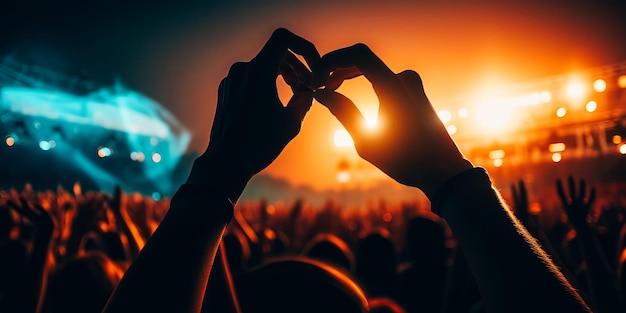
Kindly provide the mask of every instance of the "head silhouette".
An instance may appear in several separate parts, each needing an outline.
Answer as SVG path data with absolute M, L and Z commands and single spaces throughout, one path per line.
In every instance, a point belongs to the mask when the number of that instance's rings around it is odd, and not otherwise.
M 338 266 L 350 272 L 354 272 L 355 263 L 354 256 L 351 251 L 346 242 L 334 234 L 325 233 L 321 233 L 312 238 L 303 249 L 302 254 L 308 257 L 326 262 L 328 262 L 333 265 Z
M 295 257 L 275 259 L 253 269 L 238 278 L 235 284 L 243 312 L 367 312 L 368 306 L 364 293 L 347 272 L 338 269 L 323 262 L 304 257 Z
M 371 233 L 359 240 L 356 253 L 356 275 L 364 284 L 370 295 L 375 296 L 388 294 L 392 291 L 395 279 L 396 271 L 396 254 L 394 244 L 388 236 L 386 232 L 377 231 Z

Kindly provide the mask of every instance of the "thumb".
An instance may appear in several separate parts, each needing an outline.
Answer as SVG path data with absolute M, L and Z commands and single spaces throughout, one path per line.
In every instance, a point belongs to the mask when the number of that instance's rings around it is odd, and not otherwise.
M 329 110 L 342 124 L 355 141 L 362 136 L 364 130 L 365 120 L 361 112 L 349 98 L 339 93 L 330 90 L 320 89 L 315 92 L 314 95 L 315 99 L 328 108 Z
M 309 110 L 312 104 L 313 99 L 313 95 L 309 92 L 296 92 L 289 101 L 286 107 L 289 110 L 293 112 L 300 122 L 302 122 L 306 114 Z

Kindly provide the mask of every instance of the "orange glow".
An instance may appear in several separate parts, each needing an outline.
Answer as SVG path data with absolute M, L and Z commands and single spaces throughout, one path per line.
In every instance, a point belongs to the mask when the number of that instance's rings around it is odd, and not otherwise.
M 622 88 L 626 88 L 626 75 L 623 75 L 619 76 L 619 77 L 617 82 L 619 87 Z
M 612 143 L 616 145 L 620 144 L 622 141 L 622 136 L 620 135 L 614 135 L 612 138 Z
M 626 154 L 626 143 L 624 143 L 620 145 L 619 148 L 619 152 L 622 154 Z
M 266 207 L 266 211 L 268 215 L 272 215 L 275 214 L 276 210 L 276 209 L 273 205 L 269 205 Z
M 7 146 L 11 147 L 15 145 L 15 139 L 13 137 L 9 136 L 7 138 L 6 136 L 5 142 Z
M 596 101 L 589 101 L 586 105 L 585 107 L 588 112 L 593 112 L 597 109 L 597 105 Z
M 567 146 L 563 143 L 552 143 L 554 144 L 550 144 L 548 148 L 549 152 L 553 153 L 557 152 L 561 152 L 565 151 L 566 147 Z
M 344 184 L 345 183 L 349 182 L 351 178 L 349 172 L 345 171 L 341 171 L 337 173 L 336 178 L 337 182 Z
M 556 113 L 557 117 L 561 118 L 565 116 L 567 112 L 567 110 L 563 107 L 561 107 L 557 109 Z
M 542 208 L 541 203 L 537 202 L 531 202 L 529 208 L 529 213 L 535 215 L 537 215 L 541 213 L 542 212 Z
M 552 161 L 556 163 L 560 162 L 562 160 L 562 156 L 561 153 L 560 153 L 556 152 L 558 153 L 553 153 L 552 157 Z
M 594 81 L 594 85 L 593 83 L 594 89 L 595 91 L 600 93 L 605 91 L 607 86 L 605 81 L 601 79 L 596 79 L 598 80 Z

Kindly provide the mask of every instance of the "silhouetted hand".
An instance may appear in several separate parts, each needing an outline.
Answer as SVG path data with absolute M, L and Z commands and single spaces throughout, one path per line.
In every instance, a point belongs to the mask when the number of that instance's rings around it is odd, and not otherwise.
M 278 29 L 273 34 L 261 51 L 249 62 L 239 62 L 231 66 L 228 76 L 221 81 L 218 92 L 218 104 L 208 147 L 204 154 L 197 159 L 188 180 L 189 184 L 202 184 L 224 189 L 234 203 L 237 199 L 246 183 L 252 176 L 265 168 L 276 158 L 290 140 L 294 138 L 300 131 L 302 120 L 312 104 L 311 73 L 295 56 L 290 50 L 303 56 L 312 69 L 319 60 L 319 54 L 313 44 L 285 29 Z M 276 77 L 281 74 L 294 93 L 289 102 L 284 106 L 279 99 L 276 87 Z M 217 175 L 221 178 L 231 180 L 216 182 L 211 180 L 211 175 Z
M 586 200 L 586 184 L 585 180 L 580 180 L 578 193 L 576 190 L 575 182 L 572 176 L 568 176 L 569 196 L 565 193 L 563 185 L 560 179 L 556 181 L 556 188 L 564 209 L 570 221 L 578 231 L 587 227 L 587 218 L 591 208 L 595 200 L 595 188 L 592 187 L 588 198 Z
M 28 219 L 35 227 L 39 235 L 47 237 L 51 237 L 53 232 L 55 228 L 55 222 L 48 211 L 45 210 L 42 206 L 37 203 L 29 203 L 25 198 L 20 198 L 20 205 L 15 204 L 13 201 L 8 201 L 7 203 L 22 216 Z
M 537 229 L 537 225 L 536 221 L 529 211 L 530 208 L 529 205 L 527 192 L 525 184 L 521 179 L 516 187 L 516 185 L 512 183 L 511 190 L 513 200 L 514 208 L 514 212 L 518 219 L 530 230 L 533 235 L 536 235 L 534 231 Z
M 359 44 L 334 51 L 323 56 L 314 74 L 314 85 L 325 85 L 326 89 L 320 89 L 315 92 L 315 98 L 329 109 L 343 125 L 353 138 L 356 149 L 360 156 L 373 164 L 395 180 L 403 184 L 420 188 L 431 200 L 435 193 L 442 184 L 455 175 L 474 166 L 461 154 L 438 117 L 425 94 L 420 76 L 412 70 L 407 70 L 395 75 L 365 44 Z M 372 84 L 380 103 L 376 130 L 368 129 L 361 113 L 352 101 L 343 95 L 333 91 L 344 80 L 363 74 Z

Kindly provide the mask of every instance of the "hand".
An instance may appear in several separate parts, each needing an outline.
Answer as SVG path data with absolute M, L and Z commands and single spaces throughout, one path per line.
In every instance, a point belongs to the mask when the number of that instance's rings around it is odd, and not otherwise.
M 587 218 L 591 208 L 595 200 L 595 188 L 591 188 L 590 194 L 588 199 L 585 199 L 586 193 L 586 184 L 585 180 L 580 180 L 579 185 L 579 191 L 577 194 L 575 187 L 575 182 L 572 176 L 568 176 L 568 181 L 570 194 L 569 197 L 566 195 L 561 180 L 557 180 L 556 185 L 557 191 L 563 205 L 563 207 L 570 221 L 577 230 L 582 230 L 587 228 Z
M 514 212 L 517 217 L 524 225 L 527 228 L 534 234 L 534 232 L 538 227 L 533 215 L 530 214 L 529 209 L 530 209 L 528 199 L 527 191 L 524 183 L 521 179 L 518 183 L 518 187 L 514 184 L 511 186 L 511 190 L 513 199 L 514 208 Z
M 28 219 L 34 225 L 37 232 L 41 235 L 47 237 L 51 237 L 55 228 L 55 222 L 48 211 L 47 211 L 40 205 L 36 203 L 29 203 L 25 198 L 20 198 L 20 206 L 10 200 L 6 203 L 22 216 Z
M 323 56 L 314 74 L 314 85 L 325 85 L 326 88 L 317 90 L 314 95 L 316 99 L 328 108 L 343 125 L 353 138 L 358 154 L 400 183 L 419 188 L 432 200 L 439 187 L 453 176 L 474 166 L 461 153 L 438 117 L 425 94 L 420 76 L 415 71 L 407 70 L 395 75 L 365 44 L 358 44 L 354 46 L 334 51 Z M 350 99 L 334 91 L 343 81 L 363 74 L 371 83 L 379 99 L 378 128 L 374 131 L 366 129 L 362 114 Z
M 218 92 L 218 104 L 207 150 L 195 162 L 188 180 L 188 184 L 200 184 L 224 188 L 232 202 L 236 201 L 248 180 L 271 163 L 291 140 L 299 133 L 303 119 L 312 104 L 311 73 L 289 50 L 302 55 L 312 69 L 321 58 L 313 44 L 285 29 L 278 29 L 273 34 L 261 51 L 249 62 L 235 63 L 230 69 L 228 76 L 221 81 Z M 285 107 L 281 102 L 276 88 L 276 77 L 281 74 L 288 85 L 290 85 L 294 94 Z M 220 181 L 215 183 L 213 176 L 217 176 Z

